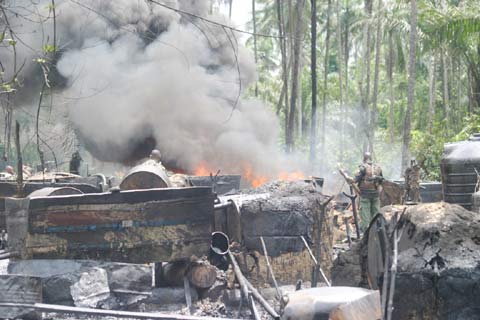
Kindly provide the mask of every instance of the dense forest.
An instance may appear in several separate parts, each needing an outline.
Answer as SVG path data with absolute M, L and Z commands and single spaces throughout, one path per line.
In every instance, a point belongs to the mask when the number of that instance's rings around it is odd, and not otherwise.
M 257 95 L 274 107 L 283 124 L 283 142 L 287 150 L 299 150 L 321 166 L 333 167 L 335 162 L 358 163 L 362 151 L 371 151 L 378 162 L 385 166 L 389 174 L 398 176 L 412 156 L 422 165 L 427 179 L 439 180 L 439 162 L 444 142 L 463 140 L 480 129 L 480 9 L 476 0 L 456 1 L 393 1 L 389 0 L 267 1 L 252 1 L 253 15 L 251 29 L 258 36 L 249 36 L 248 45 L 255 53 L 259 71 L 257 87 L 251 89 L 250 94 Z M 276 35 L 276 37 L 266 37 L 260 35 Z
M 480 9 L 476 0 L 412 0 L 408 1 L 378 0 L 332 0 L 320 1 L 290 0 L 251 0 L 251 20 L 246 26 L 234 27 L 231 21 L 218 15 L 231 15 L 238 0 L 178 1 L 176 7 L 161 1 L 37 1 L 0 1 L 1 28 L 0 77 L 3 134 L 0 142 L 4 164 L 14 164 L 17 156 L 15 145 L 15 120 L 20 123 L 21 147 L 24 161 L 31 164 L 52 161 L 65 166 L 70 155 L 79 145 L 77 131 L 93 132 L 91 128 L 67 119 L 56 109 L 81 101 L 75 97 L 57 98 L 58 92 L 79 93 L 70 88 L 74 80 L 92 83 L 108 72 L 99 72 L 94 63 L 86 66 L 92 79 L 65 75 L 73 69 L 64 62 L 73 57 L 84 59 L 106 52 L 118 59 L 119 38 L 134 35 L 142 42 L 141 54 L 151 52 L 152 42 L 159 40 L 171 60 L 186 64 L 188 70 L 197 50 L 184 39 L 190 34 L 211 46 L 215 36 L 219 46 L 209 48 L 209 62 L 199 61 L 199 66 L 207 65 L 202 76 L 206 79 L 221 76 L 225 87 L 211 86 L 210 91 L 231 93 L 231 97 L 209 101 L 211 95 L 184 104 L 191 105 L 201 102 L 212 105 L 233 101 L 234 110 L 241 95 L 245 99 L 255 97 L 264 102 L 278 118 L 279 135 L 275 145 L 285 153 L 298 155 L 308 160 L 310 173 L 321 174 L 334 171 L 337 163 L 352 169 L 360 162 L 362 152 L 370 151 L 375 161 L 381 164 L 387 176 L 398 178 L 413 156 L 421 164 L 426 180 L 439 180 L 439 163 L 444 143 L 462 140 L 480 129 Z M 135 53 L 136 64 L 123 61 L 127 84 L 115 82 L 123 75 L 112 72 L 107 82 L 114 83 L 116 92 L 134 91 L 125 101 L 142 104 L 164 99 L 145 99 L 146 86 L 158 83 L 132 74 L 143 63 L 152 57 Z M 245 71 L 238 41 L 241 35 L 252 52 L 257 71 L 255 80 L 244 88 Z M 234 122 L 230 134 L 244 130 L 242 121 L 250 121 L 253 132 L 259 125 L 250 110 Z M 99 80 L 96 92 L 88 91 L 82 99 L 91 104 L 106 102 L 99 99 L 105 89 Z M 175 160 L 183 154 L 172 148 L 164 134 L 155 133 L 166 148 L 166 154 Z M 269 136 L 255 131 L 252 136 L 260 137 L 259 150 L 268 155 Z M 174 38 L 164 30 L 173 20 L 184 30 Z M 220 120 L 205 116 L 205 127 L 224 126 L 224 120 L 233 110 Z M 117 111 L 107 110 L 96 119 L 90 109 L 81 117 L 101 121 Z M 192 128 L 193 120 L 180 118 L 181 127 Z M 198 145 L 198 132 L 191 130 L 192 147 Z M 114 133 L 102 140 L 103 145 L 111 145 L 111 139 L 121 135 Z M 94 54 L 89 53 L 99 43 L 107 48 Z M 125 131 L 119 119 L 114 132 Z M 239 84 L 227 87 L 233 76 Z M 187 168 L 194 168 L 193 160 L 182 165 Z M 149 123 L 148 131 L 156 132 L 155 124 Z M 167 72 L 164 87 L 170 85 Z M 225 132 L 217 132 L 213 139 L 222 136 Z M 171 75 L 181 75 L 177 68 Z M 131 52 L 132 44 L 123 51 Z M 172 97 L 171 106 L 179 99 Z M 192 88 L 185 86 L 183 93 Z

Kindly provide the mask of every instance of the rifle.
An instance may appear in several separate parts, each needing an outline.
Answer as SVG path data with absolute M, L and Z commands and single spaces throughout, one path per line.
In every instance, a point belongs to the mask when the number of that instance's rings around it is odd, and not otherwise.
M 343 170 L 339 168 L 338 170 L 341 175 L 342 175 L 345 180 L 349 185 L 355 192 L 358 195 L 360 195 L 360 190 L 358 186 L 353 182 L 352 178 L 349 177 Z

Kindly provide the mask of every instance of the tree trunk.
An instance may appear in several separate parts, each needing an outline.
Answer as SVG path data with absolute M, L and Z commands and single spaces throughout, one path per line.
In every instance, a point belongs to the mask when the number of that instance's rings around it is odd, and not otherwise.
M 314 167 L 316 159 L 316 138 L 317 100 L 317 76 L 316 59 L 316 55 L 317 19 L 317 0 L 311 0 L 311 63 L 310 67 L 311 73 L 311 109 L 312 109 L 311 113 L 310 148 L 310 167 L 314 173 Z
M 288 35 L 287 40 L 285 44 L 285 50 L 288 51 L 289 61 L 287 82 L 289 82 L 291 78 L 293 67 L 294 54 L 293 53 L 294 26 L 294 22 L 293 5 L 293 0 L 288 0 L 287 5 L 288 19 L 288 23 L 285 23 L 284 26 L 288 26 Z M 285 126 L 285 148 L 286 152 L 289 152 L 290 145 L 289 138 L 290 140 L 289 133 L 289 118 L 290 116 L 292 88 L 290 86 L 290 95 L 288 101 L 286 101 Z
M 472 95 L 472 113 L 479 112 L 480 112 L 480 63 L 469 62 L 469 67 L 471 75 Z M 480 55 L 480 45 L 478 45 L 477 52 L 478 50 L 478 55 Z
M 282 88 L 283 96 L 283 100 L 280 98 L 278 105 L 278 111 L 284 101 L 285 117 L 285 129 L 287 128 L 288 110 L 288 72 L 287 61 L 285 32 L 284 31 L 285 27 L 284 23 L 282 4 L 281 0 L 276 0 L 277 18 L 278 27 L 279 35 L 280 36 L 279 41 L 281 53 L 281 62 L 283 86 Z M 278 115 L 280 111 L 277 112 Z
M 388 37 L 388 44 L 389 50 L 388 55 L 387 70 L 387 74 L 389 86 L 389 96 L 390 104 L 388 122 L 390 142 L 393 143 L 395 134 L 395 102 L 394 87 L 393 78 L 394 56 L 393 33 L 390 29 Z
M 255 64 L 258 68 L 258 58 L 257 43 L 257 39 L 256 32 L 257 34 L 256 21 L 256 17 L 255 0 L 252 0 L 252 15 L 253 29 L 254 53 Z M 258 81 L 256 81 L 255 84 L 255 96 L 258 97 Z
M 437 54 L 433 53 L 433 58 L 432 56 L 430 60 L 429 77 L 429 101 L 428 124 L 428 129 L 431 134 L 432 131 L 433 123 L 435 115 L 435 104 L 436 92 L 435 88 L 436 76 L 436 55 Z
M 294 134 L 296 106 L 298 101 L 297 90 L 298 92 L 298 76 L 300 65 L 300 57 L 302 38 L 302 27 L 304 0 L 297 0 L 295 8 L 295 17 L 296 19 L 294 36 L 293 43 L 293 60 L 292 81 L 292 85 L 290 101 L 290 109 L 288 122 L 287 139 L 287 152 L 292 152 L 294 149 Z
M 345 32 L 344 49 L 345 71 L 345 89 L 344 102 L 345 106 L 348 106 L 349 84 L 349 74 L 348 70 L 349 64 L 349 53 L 350 55 L 349 40 L 349 2 L 348 0 L 346 1 L 345 16 L 346 16 L 345 21 Z
M 416 64 L 416 54 L 417 32 L 417 4 L 416 0 L 411 0 L 410 34 L 409 62 L 408 69 L 408 85 L 407 108 L 405 115 L 403 135 L 402 158 L 402 167 L 401 172 L 403 172 L 408 165 L 410 156 L 410 152 L 409 147 L 411 139 L 411 118 L 413 111 L 415 95 Z
M 300 56 L 299 66 L 298 79 L 297 94 L 298 108 L 297 116 L 296 120 L 297 120 L 296 131 L 296 135 L 300 140 L 302 137 L 302 132 L 303 110 L 303 100 L 302 89 L 303 85 L 302 80 L 303 62 L 301 57 Z M 303 35 L 303 30 L 302 33 Z
M 377 111 L 378 91 L 379 81 L 380 61 L 381 49 L 382 27 L 381 22 L 382 0 L 378 0 L 378 5 L 377 12 L 378 16 L 377 23 L 376 36 L 375 55 L 374 78 L 374 84 L 372 98 L 372 104 L 370 121 L 369 128 L 369 148 L 370 152 L 373 152 L 374 148 L 375 129 L 377 121 Z
M 468 87 L 467 85 L 468 91 L 468 114 L 469 116 L 472 114 L 473 110 L 473 92 L 472 77 L 471 73 L 473 73 L 469 70 L 467 70 L 468 82 Z
M 325 44 L 324 69 L 323 87 L 322 108 L 321 131 L 321 139 L 320 148 L 321 146 L 320 155 L 321 155 L 320 162 L 320 172 L 323 174 L 325 167 L 326 140 L 326 127 L 327 105 L 327 99 L 329 64 L 329 56 L 330 32 L 331 0 L 328 0 L 327 7 L 326 33 Z
M 342 116 L 340 138 L 340 162 L 343 162 L 344 155 L 345 149 L 345 112 L 343 102 L 343 79 L 342 75 L 343 71 L 342 64 L 343 66 L 342 57 L 342 47 L 341 30 L 340 7 L 340 0 L 336 0 L 336 13 L 337 25 L 336 32 L 338 49 L 337 56 L 338 71 L 339 83 L 339 105 Z
M 232 8 L 233 0 L 229 0 L 229 16 L 230 20 L 232 16 Z
M 461 116 L 459 120 L 461 126 L 461 121 L 464 116 L 466 115 L 467 111 L 465 108 L 462 108 L 462 104 L 461 100 L 462 94 L 462 64 L 459 62 L 457 65 L 457 101 L 458 111 L 461 112 Z
M 364 32 L 365 39 L 365 51 L 364 62 L 366 65 L 364 70 L 363 66 L 362 69 L 361 81 L 363 81 L 364 74 L 366 75 L 365 82 L 365 90 L 363 94 L 361 103 L 363 108 L 363 113 L 362 122 L 359 127 L 362 128 L 367 139 L 364 142 L 363 151 L 367 151 L 368 147 L 369 136 L 368 127 L 369 119 L 368 115 L 370 98 L 370 74 L 371 46 L 371 33 L 370 26 L 367 22 Z M 372 0 L 365 0 L 365 8 L 367 19 L 370 19 L 372 12 Z
M 448 72 L 447 61 L 446 56 L 442 50 L 441 57 L 442 61 L 443 81 L 443 101 L 445 112 L 446 129 L 449 130 L 450 126 L 450 114 L 449 93 L 448 76 Z

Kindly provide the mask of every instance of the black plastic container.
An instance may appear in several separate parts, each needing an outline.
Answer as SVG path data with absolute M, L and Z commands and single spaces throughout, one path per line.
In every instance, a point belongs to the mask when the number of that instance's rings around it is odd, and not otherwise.
M 477 182 L 477 174 L 474 169 L 480 172 L 480 132 L 470 137 L 468 141 L 464 141 L 453 143 L 447 143 L 444 147 L 444 152 L 441 161 L 443 192 L 444 201 L 450 203 L 458 204 L 469 210 L 472 210 L 472 195 L 475 191 L 475 187 Z

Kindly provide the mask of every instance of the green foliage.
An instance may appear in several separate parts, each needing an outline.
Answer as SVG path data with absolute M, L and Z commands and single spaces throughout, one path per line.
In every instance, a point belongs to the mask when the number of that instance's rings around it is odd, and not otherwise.
M 463 119 L 464 127 L 460 132 L 453 134 L 446 134 L 445 125 L 445 121 L 439 121 L 435 122 L 431 132 L 419 130 L 412 131 L 412 138 L 411 149 L 418 162 L 421 163 L 425 174 L 425 179 L 433 181 L 438 181 L 441 179 L 440 166 L 439 166 L 443 150 L 444 144 L 448 142 L 453 142 L 467 140 L 472 134 L 480 132 L 480 115 L 476 114 Z
M 343 94 L 346 110 L 341 109 L 339 90 L 338 39 L 336 34 L 337 20 L 333 0 L 330 18 L 331 36 L 326 71 L 324 67 L 327 11 L 327 2 L 318 2 L 317 73 L 317 118 L 321 118 L 324 92 L 327 100 L 327 120 L 326 155 L 322 155 L 330 168 L 340 161 L 344 162 L 346 167 L 355 168 L 361 156 L 369 116 L 360 105 L 361 99 L 360 88 L 365 89 L 365 65 L 370 63 L 370 94 L 368 108 L 372 107 L 372 101 L 375 55 L 375 30 L 379 18 L 382 24 L 381 52 L 374 156 L 381 164 L 387 176 L 395 178 L 400 176 L 400 162 L 403 130 L 408 88 L 407 63 L 409 50 L 408 46 L 410 33 L 410 3 L 403 1 L 385 0 L 383 10 L 378 13 L 376 3 L 370 18 L 365 14 L 364 1 L 352 0 L 341 4 L 340 14 L 342 42 L 348 39 L 349 55 L 348 71 L 343 64 L 343 85 L 348 74 L 348 90 L 344 87 Z M 439 164 L 444 143 L 466 139 L 473 132 L 479 131 L 479 116 L 466 116 L 476 112 L 468 93 L 473 74 L 480 74 L 480 11 L 477 0 L 462 0 L 440 4 L 426 1 L 418 1 L 418 47 L 416 69 L 415 100 L 412 118 L 412 131 L 411 152 L 424 167 L 427 180 L 440 180 Z M 278 39 L 257 37 L 259 59 L 259 87 L 260 97 L 276 110 L 282 86 L 280 49 Z M 303 111 L 302 129 L 295 132 L 295 144 L 298 151 L 308 155 L 311 108 L 310 37 L 310 4 L 307 0 L 304 13 L 304 32 L 303 41 L 300 107 Z M 257 33 L 278 34 L 276 1 L 258 0 Z M 447 124 L 444 100 L 443 66 L 439 53 L 446 56 L 450 118 Z M 434 115 L 430 120 L 430 76 L 431 60 L 436 55 L 436 85 L 433 96 Z M 282 1 L 285 30 L 288 39 L 294 14 L 290 15 L 288 3 Z M 372 37 L 370 61 L 365 61 L 365 26 L 369 26 Z M 390 85 L 387 73 L 390 50 L 393 54 L 393 104 L 390 95 Z M 281 129 L 284 135 L 286 110 L 283 104 L 279 113 Z M 341 126 L 345 126 L 345 146 L 341 147 Z M 327 73 L 327 88 L 323 86 L 324 71 Z M 253 50 L 253 40 L 249 38 L 246 44 Z M 246 94 L 253 95 L 253 90 L 249 89 Z M 290 38 L 287 42 L 287 52 L 290 47 Z M 321 150 L 318 143 L 315 150 Z
M 55 45 L 50 44 L 46 44 L 45 46 L 44 44 L 43 50 L 45 54 L 54 53 L 58 50 L 57 49 Z

